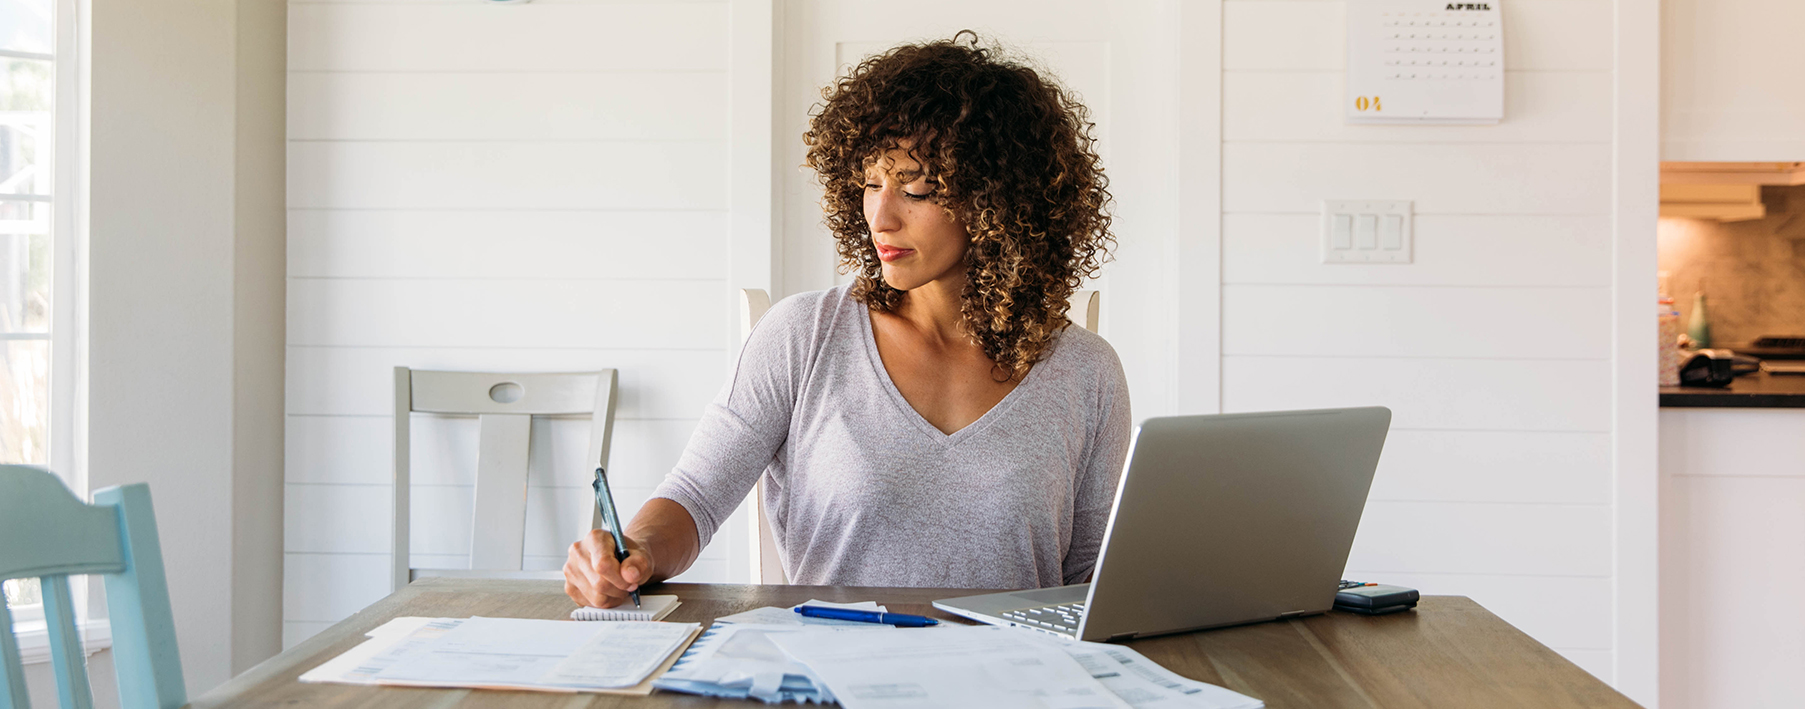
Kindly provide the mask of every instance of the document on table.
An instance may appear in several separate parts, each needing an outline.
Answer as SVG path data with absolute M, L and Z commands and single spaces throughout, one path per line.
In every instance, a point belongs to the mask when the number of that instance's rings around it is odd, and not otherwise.
M 696 641 L 680 661 L 654 683 L 661 689 L 728 698 L 755 699 L 769 703 L 833 703 L 835 699 L 808 667 L 793 659 L 769 640 L 771 635 L 801 632 L 895 632 L 893 627 L 855 622 L 853 627 L 831 627 L 782 624 L 778 625 L 719 623 Z
M 818 676 L 847 709 L 897 709 L 956 707 L 1015 709 L 1131 709 L 1057 644 L 1029 636 L 1026 631 L 994 627 L 958 627 L 939 630 L 912 629 L 865 633 L 811 631 L 768 635 L 771 641 Z
M 482 686 L 532 688 L 620 688 L 640 683 L 699 627 L 694 624 L 623 621 L 600 624 L 545 620 L 472 618 L 438 639 L 436 643 L 412 653 L 374 675 L 379 683 L 415 683 L 439 686 Z
M 1264 702 L 1216 685 L 1200 682 L 1179 676 L 1127 647 L 1100 643 L 1055 640 L 1065 652 L 1076 660 L 1113 694 L 1138 709 L 1263 709 Z
M 597 624 L 562 621 L 481 618 L 459 619 L 398 618 L 368 633 L 369 640 L 302 675 L 301 681 L 439 687 L 469 687 L 644 694 L 651 692 L 650 676 L 676 660 L 676 651 L 701 630 L 698 624 L 623 621 Z
M 414 617 L 398 617 L 365 634 L 370 639 L 299 676 L 301 682 L 376 685 L 375 675 L 408 653 L 436 640 L 462 623 L 463 619 Z

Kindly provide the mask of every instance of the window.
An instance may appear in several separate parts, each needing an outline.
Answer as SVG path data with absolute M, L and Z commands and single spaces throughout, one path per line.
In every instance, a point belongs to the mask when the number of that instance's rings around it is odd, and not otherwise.
M 73 318 L 74 222 L 72 151 L 57 140 L 59 133 L 73 137 L 75 66 L 58 54 L 59 47 L 74 48 L 72 0 L 0 0 L 0 463 L 49 466 L 81 493 L 73 463 L 73 371 L 75 359 Z M 4 599 L 19 620 L 41 617 L 41 601 L 36 579 L 5 582 Z

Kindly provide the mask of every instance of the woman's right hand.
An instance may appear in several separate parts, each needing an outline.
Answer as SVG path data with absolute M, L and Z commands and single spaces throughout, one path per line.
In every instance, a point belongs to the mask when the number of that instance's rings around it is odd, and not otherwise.
M 602 608 L 614 607 L 630 601 L 629 593 L 650 579 L 655 568 L 649 550 L 631 537 L 624 538 L 630 556 L 616 562 L 614 539 L 606 530 L 592 530 L 570 546 L 563 572 L 566 582 L 565 589 L 568 596 L 579 605 Z

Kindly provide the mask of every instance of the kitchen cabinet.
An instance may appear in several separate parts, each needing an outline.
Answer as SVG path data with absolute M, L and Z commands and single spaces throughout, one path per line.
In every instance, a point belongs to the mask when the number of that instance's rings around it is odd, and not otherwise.
M 1794 0 L 1662 0 L 1662 161 L 1728 162 L 1805 160 L 1805 82 L 1801 82 L 1801 28 L 1805 28 L 1805 2 Z
M 1805 582 L 1805 408 L 1663 408 L 1660 413 L 1661 537 L 1660 637 L 1662 709 L 1798 707 L 1805 691 L 1805 605 L 1797 601 Z

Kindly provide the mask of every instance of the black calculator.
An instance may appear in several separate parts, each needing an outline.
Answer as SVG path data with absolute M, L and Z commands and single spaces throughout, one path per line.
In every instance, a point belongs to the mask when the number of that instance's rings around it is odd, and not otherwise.
M 1371 583 L 1341 580 L 1333 605 L 1334 610 L 1369 615 L 1377 615 L 1398 612 L 1414 608 L 1418 603 L 1420 596 L 1417 590 L 1408 588 Z

